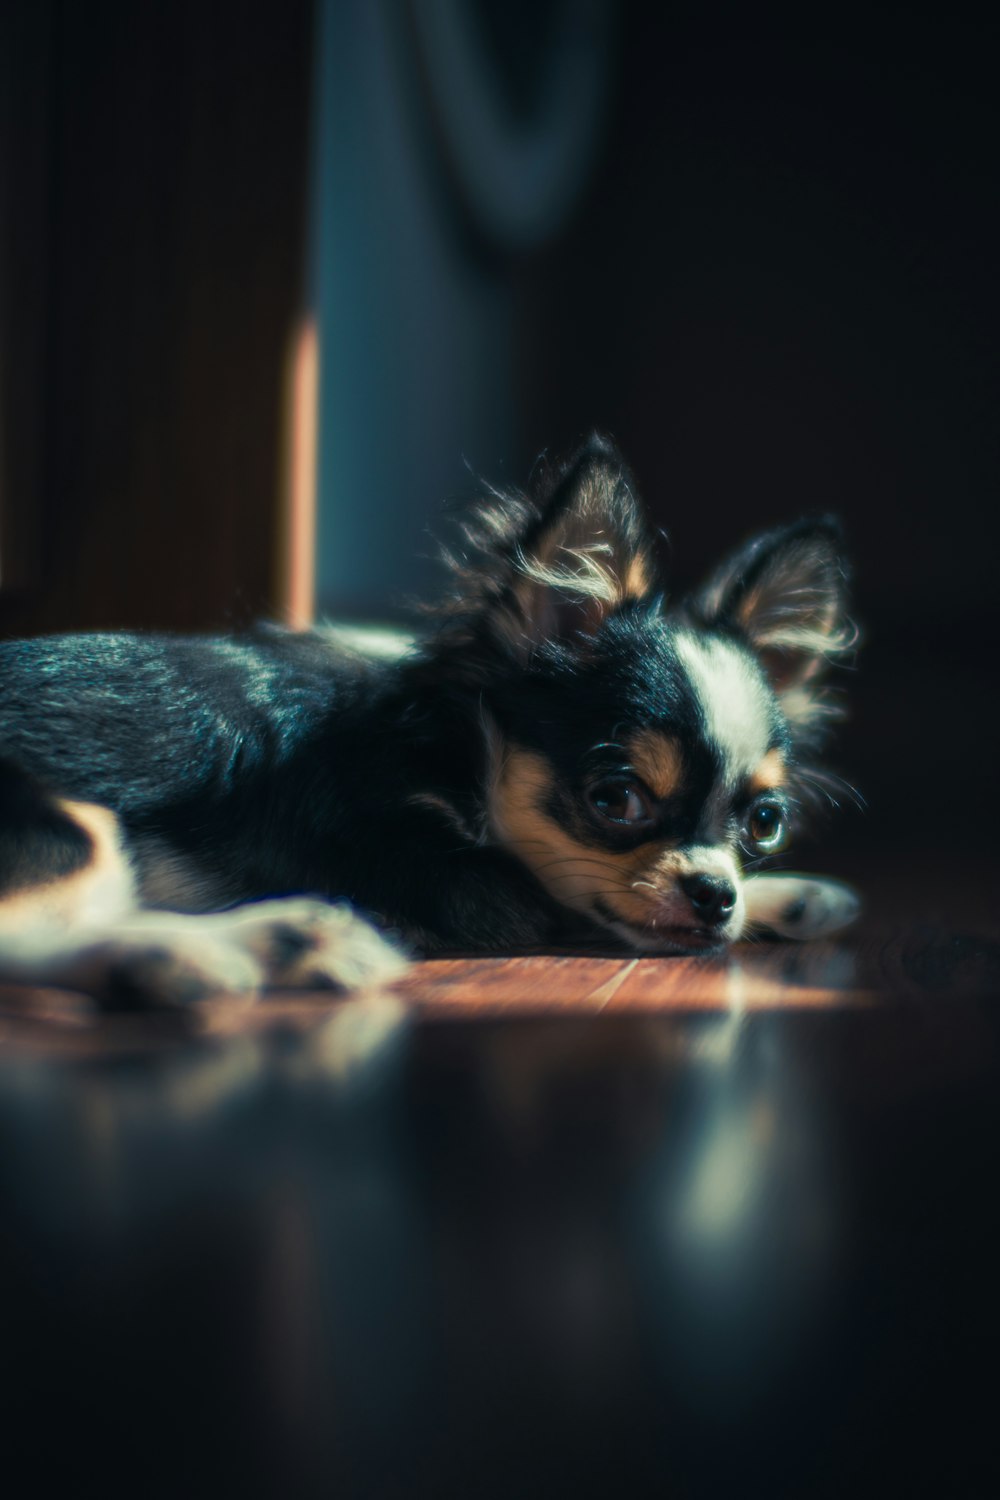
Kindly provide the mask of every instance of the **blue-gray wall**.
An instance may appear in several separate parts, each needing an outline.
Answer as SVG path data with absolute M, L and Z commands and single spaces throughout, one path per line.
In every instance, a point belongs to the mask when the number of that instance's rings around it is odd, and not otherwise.
M 318 49 L 313 288 L 320 333 L 321 369 L 317 599 L 321 613 L 389 616 L 406 598 L 427 588 L 436 576 L 431 531 L 443 505 L 470 493 L 469 468 L 496 481 L 523 460 L 523 422 L 518 400 L 518 269 L 572 208 L 599 133 L 605 59 L 598 45 L 608 8 L 598 0 L 546 5 L 552 58 L 576 60 L 576 71 L 563 67 L 564 99 L 551 83 L 543 90 L 569 131 L 510 117 L 507 139 L 490 137 L 491 120 L 479 110 L 484 80 L 464 76 L 451 43 L 491 7 L 454 0 L 420 0 L 420 7 L 387 0 L 324 0 Z M 488 31 L 481 28 L 465 40 L 482 43 L 477 58 L 488 63 Z M 524 12 L 524 48 L 543 45 Z M 468 206 L 454 180 L 465 171 Z M 454 172 L 446 165 L 450 129 Z M 486 176 L 476 181 L 477 158 Z

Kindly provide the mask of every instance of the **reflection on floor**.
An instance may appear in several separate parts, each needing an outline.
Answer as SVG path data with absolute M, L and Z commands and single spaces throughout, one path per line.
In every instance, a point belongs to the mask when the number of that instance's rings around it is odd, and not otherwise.
M 34 1490 L 71 1492 L 84 1468 L 107 1494 L 154 1496 L 457 1497 L 762 1494 L 799 1500 L 865 1495 L 980 1496 L 1000 1493 L 992 1382 L 980 1370 L 1000 1335 L 992 1213 L 1000 1124 L 1000 947 L 962 899 L 967 928 L 928 912 L 893 922 L 880 910 L 857 933 L 824 945 L 744 945 L 720 961 L 548 955 L 426 963 L 401 993 L 342 1003 L 319 996 L 274 996 L 253 1007 L 211 1001 L 193 1017 L 95 1018 L 77 996 L 8 990 L 0 994 L 0 1236 L 7 1467 L 30 1460 Z

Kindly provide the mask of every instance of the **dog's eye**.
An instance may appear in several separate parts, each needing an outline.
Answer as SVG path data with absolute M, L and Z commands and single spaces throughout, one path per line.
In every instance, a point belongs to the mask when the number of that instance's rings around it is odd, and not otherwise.
M 632 826 L 651 821 L 650 809 L 644 791 L 634 783 L 610 780 L 598 783 L 588 790 L 588 799 L 591 807 L 602 819 L 617 824 Z
M 747 831 L 751 841 L 761 852 L 776 852 L 784 842 L 787 832 L 787 825 L 784 813 L 781 807 L 773 803 L 760 803 L 752 811 L 748 820 Z

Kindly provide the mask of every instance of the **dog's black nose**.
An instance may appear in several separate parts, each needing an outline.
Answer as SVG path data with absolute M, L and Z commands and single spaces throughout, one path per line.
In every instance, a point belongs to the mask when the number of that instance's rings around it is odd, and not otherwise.
M 725 921 L 732 912 L 736 902 L 736 892 L 731 882 L 724 877 L 701 874 L 691 874 L 680 878 L 679 883 L 690 902 L 699 920 L 705 923 L 715 925 Z

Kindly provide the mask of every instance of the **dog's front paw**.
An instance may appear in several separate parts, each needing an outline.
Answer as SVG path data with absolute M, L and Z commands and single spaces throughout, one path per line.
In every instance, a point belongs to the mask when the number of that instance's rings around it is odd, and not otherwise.
M 270 988 L 361 990 L 379 989 L 403 979 L 410 964 L 397 947 L 346 905 L 334 905 L 312 898 L 286 898 L 244 907 L 230 913 L 232 937 L 262 965 Z
M 173 932 L 160 923 L 147 933 L 139 927 L 80 950 L 68 967 L 69 981 L 93 995 L 103 1009 L 110 1011 L 158 1010 L 183 1008 L 217 996 L 251 998 L 264 986 L 264 969 L 253 955 L 228 942 L 215 940 L 186 927 Z
M 782 938 L 800 940 L 827 936 L 844 928 L 854 921 L 860 909 L 860 901 L 856 893 L 844 883 L 829 878 L 779 874 L 766 874 L 748 878 L 744 887 L 748 925 L 764 928 Z

